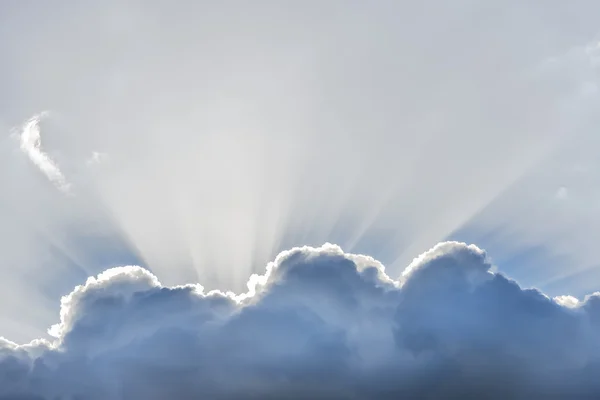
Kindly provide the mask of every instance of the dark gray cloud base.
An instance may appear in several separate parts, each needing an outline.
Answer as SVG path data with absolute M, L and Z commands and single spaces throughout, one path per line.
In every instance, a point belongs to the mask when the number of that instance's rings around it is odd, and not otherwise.
M 461 398 L 472 396 L 491 398 L 597 398 L 600 390 L 600 295 L 592 295 L 580 302 L 570 297 L 551 299 L 536 290 L 526 289 L 494 270 L 485 252 L 472 245 L 450 242 L 439 244 L 413 261 L 398 280 L 389 279 L 380 263 L 368 256 L 347 254 L 335 245 L 297 248 L 280 254 L 263 275 L 250 277 L 247 294 L 205 292 L 200 285 L 165 287 L 150 272 L 138 267 L 118 267 L 91 278 L 62 299 L 60 322 L 49 330 L 57 339 L 52 342 L 41 340 L 22 346 L 0 338 L 0 399 L 272 399 L 303 398 L 317 399 L 416 398 Z

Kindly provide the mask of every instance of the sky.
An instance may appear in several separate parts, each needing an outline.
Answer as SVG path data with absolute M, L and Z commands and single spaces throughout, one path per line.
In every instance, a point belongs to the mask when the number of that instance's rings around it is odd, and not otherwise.
M 393 1 L 178 1 L 7 1 L 0 3 L 0 221 L 0 338 L 0 383 L 8 369 L 27 364 L 32 374 L 0 397 L 24 393 L 41 398 L 82 393 L 98 384 L 115 383 L 107 399 L 141 393 L 139 387 L 124 388 L 121 377 L 138 371 L 140 381 L 157 372 L 126 370 L 119 379 L 103 375 L 107 365 L 122 361 L 113 352 L 136 337 L 140 346 L 130 354 L 132 364 L 144 346 L 171 343 L 170 328 L 183 335 L 182 352 L 202 356 L 217 333 L 236 341 L 230 324 L 281 340 L 282 348 L 240 349 L 240 359 L 223 354 L 224 371 L 239 361 L 235 379 L 246 394 L 253 383 L 272 382 L 272 369 L 290 357 L 302 365 L 283 378 L 282 391 L 314 378 L 319 342 L 298 360 L 285 352 L 284 334 L 295 324 L 329 342 L 322 345 L 344 359 L 330 390 L 368 368 L 355 391 L 372 397 L 370 372 L 390 384 L 379 369 L 428 377 L 427 363 L 417 355 L 403 327 L 419 321 L 440 338 L 424 344 L 440 376 L 476 362 L 469 358 L 476 347 L 463 326 L 493 326 L 471 303 L 481 295 L 487 302 L 506 291 L 517 300 L 489 315 L 503 316 L 532 300 L 532 311 L 556 315 L 557 326 L 570 317 L 591 325 L 548 336 L 536 353 L 521 354 L 527 372 L 543 365 L 540 355 L 564 335 L 581 335 L 581 347 L 563 353 L 587 389 L 580 354 L 600 345 L 592 334 L 596 297 L 587 297 L 600 289 L 596 239 L 600 232 L 600 197 L 598 168 L 600 85 L 600 5 L 595 1 L 423 1 L 416 4 Z M 446 254 L 486 252 L 483 276 L 494 281 L 468 299 L 441 287 L 451 300 L 446 308 L 426 281 L 420 291 L 404 293 L 406 270 L 434 248 Z M 290 251 L 321 254 L 326 265 L 332 252 L 351 262 L 343 274 L 362 274 L 357 257 L 366 257 L 384 274 L 356 289 L 337 272 L 316 271 L 286 297 L 269 286 L 254 292 L 249 287 Z M 363 332 L 342 318 L 349 309 L 334 308 L 324 317 L 313 303 L 302 303 L 315 290 L 336 299 L 383 302 L 384 315 L 368 335 L 393 335 L 399 359 L 383 360 L 386 350 L 359 351 L 368 341 L 354 340 L 351 332 Z M 65 374 L 79 362 L 91 350 L 101 354 L 82 380 L 91 386 L 82 388 L 63 380 L 52 387 L 42 381 Z M 124 322 L 139 306 L 166 324 L 165 332 L 152 325 L 138 328 Z M 522 350 L 513 341 L 530 340 L 507 332 L 485 348 Z M 191 328 L 200 316 L 214 330 L 199 348 Z M 318 317 L 287 322 L 279 313 L 302 305 Z M 255 354 L 268 353 L 260 378 L 245 380 Z M 96 280 L 115 290 L 96 306 L 96 291 L 84 292 Z M 465 308 L 467 325 L 436 317 Z M 172 384 L 192 397 L 199 389 L 185 378 Z M 154 303 L 133 304 L 134 293 L 156 293 Z M 173 369 L 187 375 L 188 360 L 173 358 Z M 167 323 L 169 307 L 188 310 Z M 206 393 L 223 395 L 214 376 Z M 123 338 L 98 328 L 104 324 L 124 333 Z M 541 381 L 557 371 L 539 371 L 534 374 Z M 530 335 L 544 333 L 544 326 L 533 324 Z M 448 355 L 445 350 L 459 346 L 465 353 Z M 151 362 L 169 363 L 164 353 Z M 335 341 L 333 330 L 348 339 Z M 321 287 L 313 281 L 324 273 Z M 214 329 L 213 318 L 224 325 Z

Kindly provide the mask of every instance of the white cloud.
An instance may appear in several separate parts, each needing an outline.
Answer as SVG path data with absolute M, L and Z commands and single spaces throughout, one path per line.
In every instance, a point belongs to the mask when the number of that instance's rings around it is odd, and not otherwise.
M 555 301 L 562 306 L 570 308 L 575 308 L 579 306 L 580 305 L 580 301 L 576 298 L 574 296 L 564 295 L 562 296 L 557 296 L 554 298 L 554 302 Z
M 573 399 L 574 395 L 592 398 L 600 393 L 597 377 L 600 358 L 600 302 L 597 293 L 581 301 L 567 296 L 550 299 L 536 290 L 524 289 L 502 275 L 494 273 L 485 252 L 470 244 L 444 242 L 414 260 L 402 284 L 386 275 L 381 264 L 370 257 L 344 253 L 338 246 L 304 247 L 283 252 L 267 268 L 264 276 L 252 278 L 246 295 L 206 292 L 198 285 L 165 287 L 149 271 L 133 266 L 114 268 L 89 279 L 61 301 L 61 320 L 54 343 L 39 341 L 22 346 L 4 339 L 0 340 L 0 399 L 29 396 L 115 400 L 129 398 L 161 399 L 174 398 L 315 398 L 352 399 L 474 396 L 485 394 L 487 398 L 520 398 L 525 395 L 543 398 L 551 394 Z
M 98 164 L 104 161 L 108 158 L 108 154 L 96 151 L 93 151 L 90 157 L 86 160 L 86 164 L 89 166 L 93 165 Z
M 28 156 L 31 161 L 47 178 L 51 182 L 60 190 L 66 193 L 70 191 L 70 185 L 61 171 L 59 167 L 42 148 L 41 134 L 40 129 L 40 121 L 49 114 L 47 112 L 43 112 L 30 118 L 21 128 L 19 133 L 20 147 L 23 152 Z

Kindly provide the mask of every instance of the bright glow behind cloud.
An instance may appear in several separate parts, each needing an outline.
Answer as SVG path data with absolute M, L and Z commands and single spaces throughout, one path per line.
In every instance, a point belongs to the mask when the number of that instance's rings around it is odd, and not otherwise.
M 304 1 L 292 6 L 275 1 L 235 4 L 183 1 L 175 8 L 167 2 L 105 1 L 99 6 L 60 0 L 34 7 L 0 5 L 0 88 L 0 118 L 5 126 L 15 126 L 45 108 L 61 116 L 42 127 L 38 160 L 59 162 L 44 175 L 73 186 L 73 197 L 41 182 L 11 141 L 1 142 L 0 199 L 0 282 L 6 282 L 0 303 L 7 304 L 21 293 L 33 293 L 22 304 L 0 311 L 1 323 L 14 339 L 39 337 L 58 318 L 51 305 L 87 277 L 117 265 L 141 264 L 168 286 L 200 281 L 209 289 L 242 291 L 248 278 L 283 249 L 331 241 L 350 251 L 377 256 L 396 277 L 415 255 L 448 237 L 483 245 L 504 261 L 537 251 L 527 262 L 501 262 L 521 283 L 541 285 L 552 296 L 566 293 L 579 296 L 594 289 L 597 260 L 595 238 L 600 232 L 600 197 L 597 193 L 598 97 L 592 89 L 598 78 L 594 52 L 600 3 L 588 0 L 573 8 L 558 0 L 541 3 L 516 1 L 432 3 L 330 1 L 323 5 Z M 556 192 L 567 187 L 568 195 L 559 201 Z M 584 278 L 573 273 L 587 270 Z

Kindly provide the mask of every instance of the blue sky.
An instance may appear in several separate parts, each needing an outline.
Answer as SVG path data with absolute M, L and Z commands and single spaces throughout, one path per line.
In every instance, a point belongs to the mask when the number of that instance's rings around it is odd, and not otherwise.
M 598 167 L 600 84 L 600 31 L 597 26 L 600 4 L 591 0 L 566 3 L 562 1 L 427 1 L 417 4 L 389 1 L 221 2 L 111 1 L 97 4 L 60 0 L 50 2 L 8 1 L 0 4 L 0 155 L 0 336 L 20 345 L 39 338 L 52 341 L 46 330 L 60 321 L 62 298 L 93 277 L 116 266 L 138 265 L 148 270 L 166 290 L 180 285 L 201 284 L 207 291 L 245 293 L 251 274 L 260 274 L 283 251 L 306 244 L 318 248 L 328 242 L 341 246 L 345 254 L 364 254 L 382 263 L 389 278 L 397 283 L 412 260 L 445 240 L 472 243 L 486 251 L 495 270 L 517 281 L 521 288 L 536 287 L 549 298 L 569 295 L 580 299 L 578 311 L 588 307 L 583 298 L 600 289 L 596 239 L 600 233 L 600 197 Z

